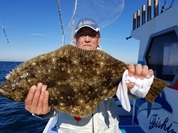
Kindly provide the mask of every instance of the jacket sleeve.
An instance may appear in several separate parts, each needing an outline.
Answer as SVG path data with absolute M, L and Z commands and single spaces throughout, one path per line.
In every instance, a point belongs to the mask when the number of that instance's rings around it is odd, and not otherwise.
M 34 116 L 40 119 L 48 119 L 55 116 L 56 114 L 56 112 L 52 106 L 50 112 L 46 113 L 48 114 L 43 115 L 31 114 Z

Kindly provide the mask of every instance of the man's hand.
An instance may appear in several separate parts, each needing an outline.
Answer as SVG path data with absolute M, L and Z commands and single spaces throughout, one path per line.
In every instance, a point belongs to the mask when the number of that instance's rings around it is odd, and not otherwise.
M 143 66 L 139 64 L 138 63 L 135 67 L 133 64 L 130 64 L 128 67 L 128 76 L 132 77 L 132 76 L 136 78 L 137 80 L 139 78 L 143 80 L 143 79 L 147 78 L 148 79 L 152 77 L 153 75 L 153 70 L 152 69 L 148 69 L 148 66 L 145 65 Z M 133 88 L 135 84 L 131 82 L 132 83 L 127 83 L 126 85 L 128 89 L 132 89 Z
M 30 88 L 29 92 L 25 101 L 25 109 L 30 112 L 34 114 L 40 115 L 44 115 L 48 113 L 50 111 L 51 107 L 50 107 L 48 102 L 49 98 L 49 93 L 50 92 L 46 91 L 47 86 L 42 84 L 43 83 L 38 83 L 38 84 L 36 87 L 35 85 Z

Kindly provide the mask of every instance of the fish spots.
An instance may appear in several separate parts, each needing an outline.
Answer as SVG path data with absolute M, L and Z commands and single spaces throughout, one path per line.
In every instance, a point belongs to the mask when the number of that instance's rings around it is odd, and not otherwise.
M 25 73 L 21 75 L 20 78 L 26 78 L 29 74 L 30 73 Z
M 33 61 L 32 66 L 36 66 L 36 63 L 34 62 Z

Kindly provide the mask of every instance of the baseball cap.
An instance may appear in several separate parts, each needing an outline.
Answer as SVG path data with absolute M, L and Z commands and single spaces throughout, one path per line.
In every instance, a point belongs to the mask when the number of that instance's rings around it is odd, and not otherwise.
M 88 27 L 96 31 L 97 32 L 101 31 L 100 30 L 95 20 L 94 20 L 90 18 L 84 18 L 82 19 L 78 22 L 76 26 L 75 33 L 77 33 L 80 29 L 84 27 Z

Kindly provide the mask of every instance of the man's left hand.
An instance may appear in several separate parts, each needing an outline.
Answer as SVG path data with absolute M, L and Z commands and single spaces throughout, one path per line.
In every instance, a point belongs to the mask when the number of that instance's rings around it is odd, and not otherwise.
M 138 64 L 135 66 L 132 64 L 131 63 L 128 67 L 128 76 L 133 77 L 136 79 L 140 78 L 142 80 L 146 78 L 148 79 L 152 77 L 153 75 L 153 70 L 148 68 L 149 67 L 145 65 L 143 66 L 140 64 Z M 126 84 L 126 85 L 128 89 L 132 89 L 134 87 L 135 83 L 131 82 L 129 83 Z

